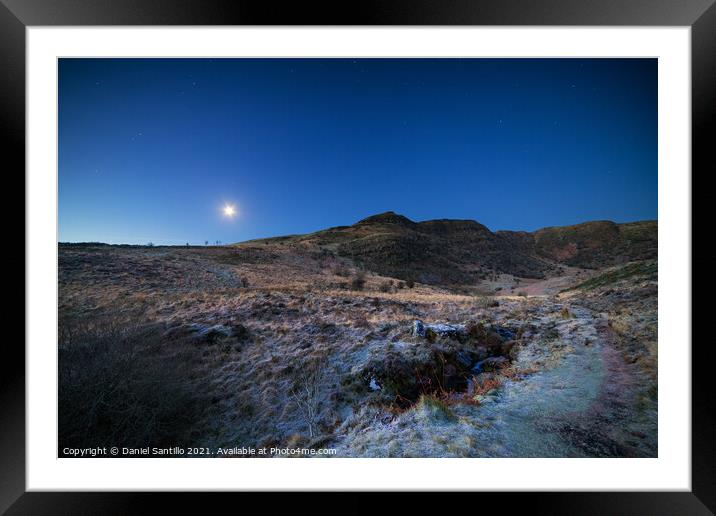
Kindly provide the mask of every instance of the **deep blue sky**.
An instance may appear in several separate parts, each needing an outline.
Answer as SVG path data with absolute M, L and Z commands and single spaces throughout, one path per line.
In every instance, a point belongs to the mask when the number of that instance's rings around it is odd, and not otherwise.
M 619 222 L 657 218 L 657 60 L 648 59 L 61 59 L 59 66 L 59 237 L 61 241 L 174 244 L 221 240 L 226 243 L 267 236 L 307 232 L 348 223 L 390 209 L 417 221 L 435 218 L 475 219 L 493 229 L 531 230 L 604 218 Z M 240 215 L 231 221 L 223 218 L 219 209 L 226 202 L 235 203 Z

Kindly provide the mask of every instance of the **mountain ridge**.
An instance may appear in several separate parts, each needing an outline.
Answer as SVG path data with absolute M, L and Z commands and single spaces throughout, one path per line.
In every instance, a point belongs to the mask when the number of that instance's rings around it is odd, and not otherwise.
M 503 230 L 493 232 L 475 220 L 439 219 L 416 222 L 391 210 L 364 218 L 349 226 L 338 226 L 306 234 L 259 239 L 233 244 L 238 247 L 249 244 L 280 245 L 293 245 L 304 250 L 318 250 L 335 254 L 380 274 L 432 284 L 471 284 L 492 274 L 503 273 L 526 278 L 543 278 L 558 271 L 562 265 L 596 269 L 637 260 L 657 258 L 658 221 L 640 221 L 620 223 L 604 220 L 587 222 L 566 226 L 545 227 L 532 232 Z

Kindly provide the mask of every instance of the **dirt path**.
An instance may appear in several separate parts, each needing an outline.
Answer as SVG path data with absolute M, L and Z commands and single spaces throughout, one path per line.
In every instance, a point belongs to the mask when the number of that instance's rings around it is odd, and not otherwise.
M 545 298 L 538 326 L 552 325 L 558 334 L 548 342 L 536 338 L 522 349 L 514 363 L 519 367 L 538 366 L 538 371 L 520 380 L 508 380 L 479 406 L 461 405 L 453 407 L 454 418 L 427 407 L 418 407 L 387 424 L 377 422 L 357 435 L 351 436 L 341 449 L 347 455 L 420 456 L 525 457 L 571 457 L 656 456 L 656 421 L 637 408 L 635 376 L 613 345 L 606 320 L 582 307 L 569 307 L 571 318 L 558 317 L 562 306 L 550 298 Z
M 475 416 L 479 418 L 487 417 L 493 422 L 485 431 L 485 438 L 493 442 L 491 455 L 522 457 L 570 457 L 647 456 L 656 454 L 656 412 L 651 413 L 638 406 L 637 372 L 628 366 L 616 348 L 606 320 L 582 307 L 569 307 L 572 318 L 554 321 L 559 336 L 548 355 L 542 350 L 526 349 L 517 360 L 528 363 L 541 362 L 545 368 L 521 381 L 510 381 L 504 384 L 493 403 L 478 407 Z M 551 368 L 549 363 L 557 361 Z
M 581 307 L 569 307 L 572 318 L 555 322 L 560 342 L 552 353 L 538 360 L 548 367 L 521 381 L 510 381 L 504 384 L 493 403 L 478 407 L 475 416 L 479 418 L 489 417 L 492 423 L 485 431 L 485 438 L 493 442 L 491 455 L 521 457 L 572 457 L 647 456 L 656 454 L 656 412 L 651 413 L 638 406 L 637 372 L 627 365 L 615 347 L 606 320 Z M 527 349 L 517 361 L 533 361 L 541 353 Z M 548 362 L 556 358 L 559 362 L 550 368 Z

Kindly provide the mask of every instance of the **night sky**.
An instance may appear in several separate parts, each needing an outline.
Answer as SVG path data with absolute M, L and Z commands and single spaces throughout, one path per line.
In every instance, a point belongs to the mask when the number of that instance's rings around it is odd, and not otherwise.
M 437 218 L 474 219 L 493 229 L 533 230 L 541 227 L 607 219 L 622 222 L 657 218 L 657 59 L 59 59 L 59 241 L 93 241 L 140 244 L 203 244 L 205 240 L 229 243 L 254 238 L 309 232 L 337 225 L 348 225 L 372 214 L 392 210 L 417 221 Z M 222 216 L 226 203 L 236 207 L 236 217 Z

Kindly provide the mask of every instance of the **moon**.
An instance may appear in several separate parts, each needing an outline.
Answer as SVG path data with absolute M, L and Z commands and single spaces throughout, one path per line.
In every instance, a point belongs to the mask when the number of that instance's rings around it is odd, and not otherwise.
M 236 208 L 232 205 L 228 204 L 224 206 L 223 211 L 224 216 L 229 218 L 233 218 L 236 214 Z

